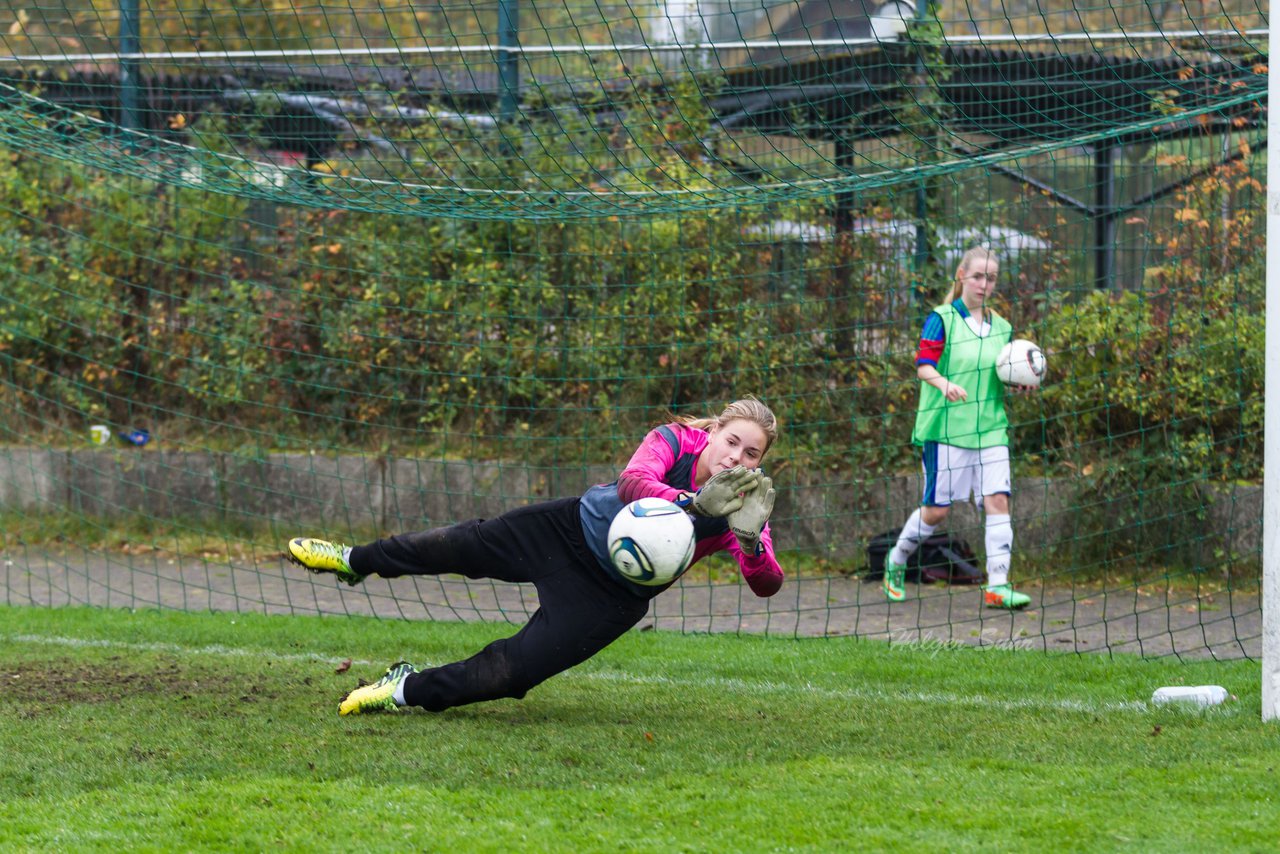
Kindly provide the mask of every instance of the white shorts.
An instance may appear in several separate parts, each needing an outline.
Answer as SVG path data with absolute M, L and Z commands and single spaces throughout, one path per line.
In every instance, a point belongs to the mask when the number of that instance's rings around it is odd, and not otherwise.
M 971 494 L 980 508 L 982 496 L 998 494 L 1010 495 L 1011 489 L 1011 471 L 1008 445 L 977 449 L 970 449 L 934 442 L 925 442 L 922 453 L 922 465 L 925 481 L 921 504 L 927 506 L 948 506 L 957 501 L 969 501 Z

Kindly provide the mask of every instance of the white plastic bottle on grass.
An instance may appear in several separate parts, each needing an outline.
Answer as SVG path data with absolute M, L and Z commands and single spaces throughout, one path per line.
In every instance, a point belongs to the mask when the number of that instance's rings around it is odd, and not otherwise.
M 1208 706 L 1220 704 L 1226 700 L 1228 696 L 1227 692 L 1223 687 L 1214 685 L 1203 686 L 1177 686 L 1161 687 L 1154 692 L 1151 700 L 1152 704 L 1183 703 L 1191 705 Z

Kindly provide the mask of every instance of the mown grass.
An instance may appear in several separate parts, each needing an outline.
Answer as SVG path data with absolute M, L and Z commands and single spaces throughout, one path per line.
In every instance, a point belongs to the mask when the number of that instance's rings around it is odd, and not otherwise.
M 633 632 L 588 663 L 539 687 L 526 698 L 428 713 L 338 718 L 339 696 L 399 657 L 435 664 L 468 655 L 511 626 L 165 612 L 0 608 L 0 756 L 0 846 L 26 850 L 336 850 L 408 851 L 1271 850 L 1280 833 L 1276 803 L 1277 727 L 1261 723 L 1257 663 L 1177 662 L 858 642 Z M 1239 699 L 1199 712 L 1145 704 L 1155 686 L 1222 683 Z

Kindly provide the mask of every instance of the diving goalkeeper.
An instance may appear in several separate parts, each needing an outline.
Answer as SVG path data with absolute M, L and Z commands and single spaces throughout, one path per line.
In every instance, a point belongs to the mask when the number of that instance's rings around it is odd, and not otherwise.
M 510 510 L 498 517 L 387 538 L 352 548 L 321 539 L 295 538 L 288 543 L 287 558 L 313 572 L 331 573 L 352 586 L 375 574 L 384 577 L 458 573 L 470 578 L 534 584 L 540 607 L 515 635 L 493 642 L 468 659 L 422 670 L 403 660 L 390 666 L 377 682 L 354 689 L 339 704 L 340 715 L 387 711 L 415 705 L 431 711 L 500 698 L 520 698 L 543 681 L 593 656 L 645 618 L 651 599 L 669 586 L 638 586 L 614 569 L 607 551 L 607 531 L 615 515 L 629 502 L 650 495 L 674 501 L 693 516 L 696 544 L 693 561 L 722 550 L 734 555 L 746 583 L 757 596 L 768 597 L 780 590 L 784 574 L 775 558 L 768 523 L 776 493 L 758 466 L 779 432 L 774 414 L 761 401 L 749 397 L 730 404 L 718 417 L 681 419 L 650 431 L 616 482 L 594 486 L 580 497 L 554 500 Z

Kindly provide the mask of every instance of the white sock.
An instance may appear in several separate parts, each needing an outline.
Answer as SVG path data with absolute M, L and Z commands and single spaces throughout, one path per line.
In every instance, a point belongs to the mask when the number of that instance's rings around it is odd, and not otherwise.
M 1013 533 L 1010 514 L 987 514 L 985 521 L 986 566 L 989 586 L 1003 585 L 1008 583 L 1011 560 Z
M 407 681 L 407 676 L 397 683 L 393 696 L 393 700 L 397 705 L 402 707 L 407 705 L 404 694 L 404 688 Z
M 922 508 L 917 508 L 904 525 L 894 549 L 890 552 L 889 561 L 899 565 L 905 565 L 910 557 L 919 547 L 920 543 L 934 532 L 936 527 L 922 522 Z
M 354 547 L 345 547 L 342 552 L 342 559 L 349 569 L 350 567 L 350 557 Z

